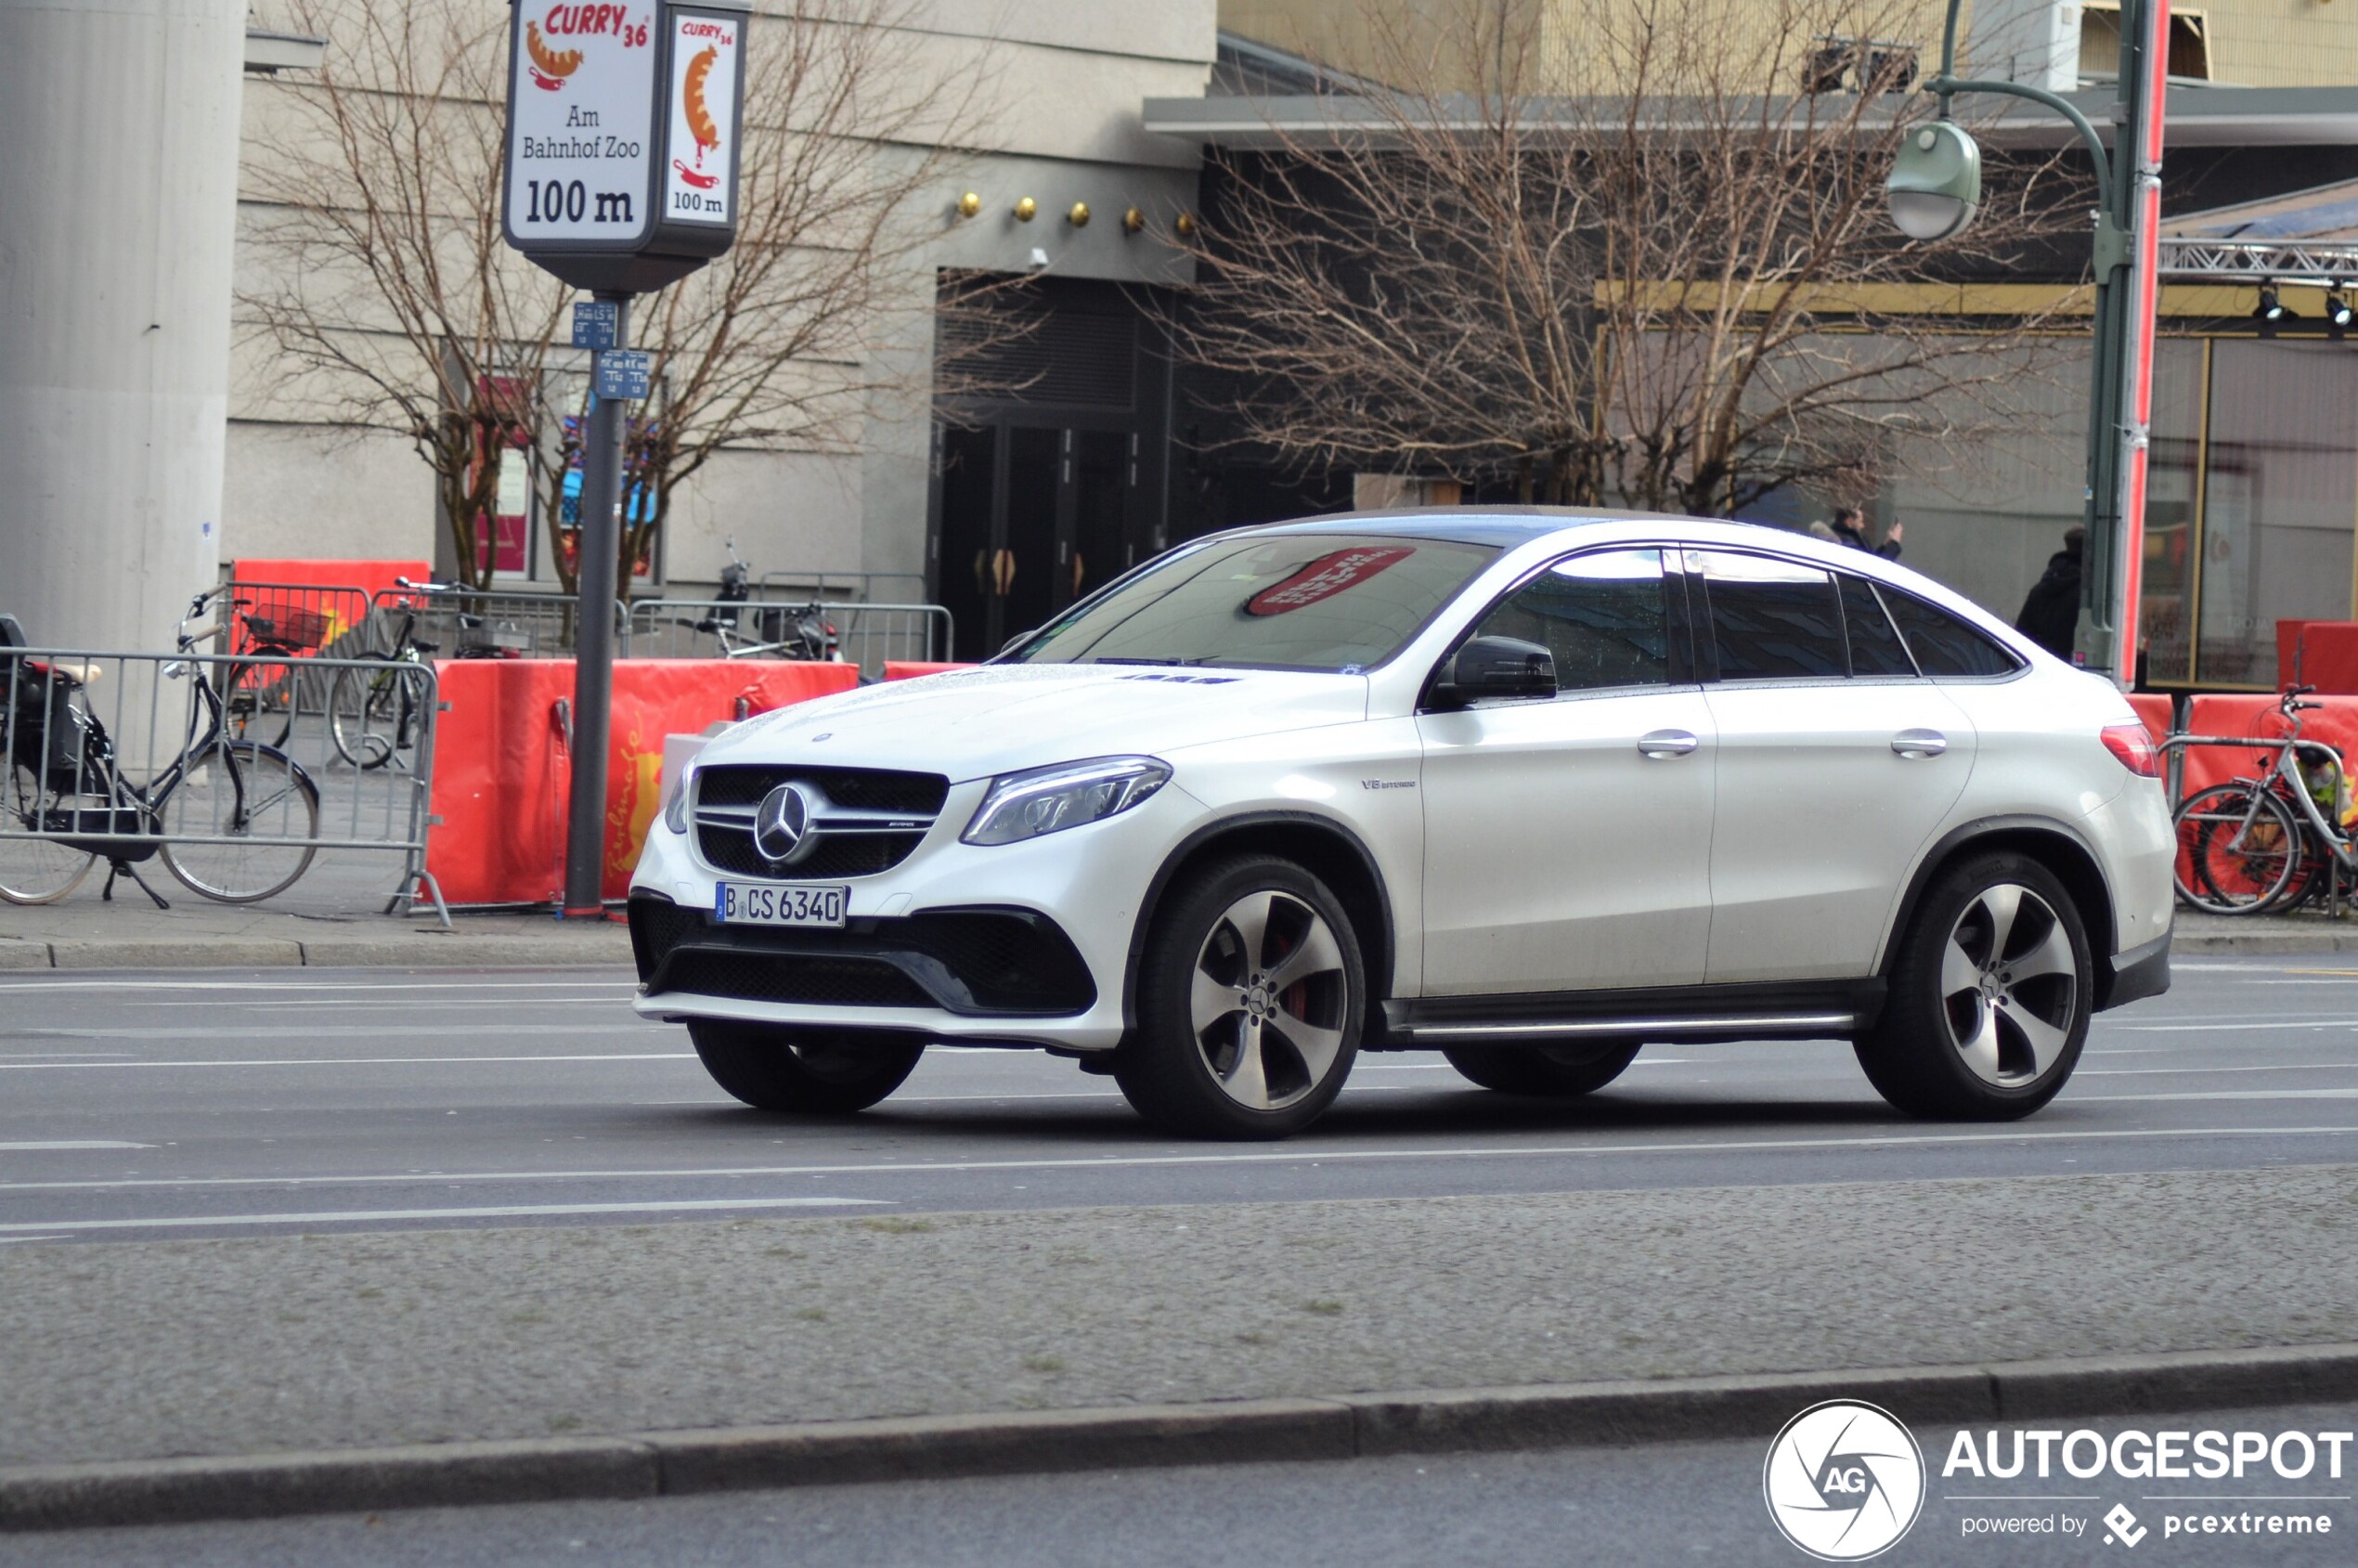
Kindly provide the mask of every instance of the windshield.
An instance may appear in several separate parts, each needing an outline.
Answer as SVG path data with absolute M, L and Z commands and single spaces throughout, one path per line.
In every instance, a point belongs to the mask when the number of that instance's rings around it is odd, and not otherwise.
M 1164 664 L 1276 668 L 1354 673 L 1387 660 L 1499 551 L 1492 546 L 1393 537 L 1353 537 L 1325 533 L 1250 536 L 1215 542 L 1149 567 L 1100 599 L 1076 607 L 1005 655 L 1011 662 Z

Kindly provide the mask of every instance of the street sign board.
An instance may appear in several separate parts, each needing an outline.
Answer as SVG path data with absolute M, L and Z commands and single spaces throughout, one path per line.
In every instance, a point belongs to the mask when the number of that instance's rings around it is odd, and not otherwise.
M 644 351 L 609 349 L 597 354 L 593 390 L 598 397 L 611 399 L 644 399 L 651 390 L 652 354 Z
M 573 307 L 572 347 L 597 350 L 615 347 L 618 312 L 616 302 L 605 300 L 577 302 Z
M 512 56 L 502 219 L 507 242 L 569 284 L 600 292 L 638 292 L 663 287 L 728 250 L 733 239 L 749 0 L 512 0 Z

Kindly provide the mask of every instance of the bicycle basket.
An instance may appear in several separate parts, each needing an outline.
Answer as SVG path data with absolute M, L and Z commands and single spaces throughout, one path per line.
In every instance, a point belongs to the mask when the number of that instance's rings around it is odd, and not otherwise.
M 329 616 L 316 610 L 293 604 L 266 605 L 267 614 L 248 613 L 242 617 L 255 641 L 289 648 L 317 648 L 328 639 L 332 626 Z

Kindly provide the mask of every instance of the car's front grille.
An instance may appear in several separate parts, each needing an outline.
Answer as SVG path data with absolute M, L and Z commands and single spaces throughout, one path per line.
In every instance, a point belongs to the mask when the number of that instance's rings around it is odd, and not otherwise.
M 1087 1011 L 1097 992 L 1085 962 L 1055 922 L 1032 911 L 991 909 L 936 912 L 900 918 L 858 917 L 840 929 L 719 925 L 703 912 L 641 892 L 628 905 L 634 958 L 651 994 L 675 991 L 747 999 L 848 1005 L 938 1007 L 961 1015 L 1064 1016 Z
M 799 880 L 831 880 L 877 875 L 900 863 L 917 848 L 945 802 L 950 783 L 943 775 L 892 771 L 750 765 L 715 765 L 696 773 L 694 807 L 697 850 L 707 864 L 727 875 Z M 787 783 L 800 783 L 824 798 L 824 808 L 812 815 L 810 848 L 791 863 L 771 862 L 758 849 L 752 831 L 754 810 L 771 791 Z

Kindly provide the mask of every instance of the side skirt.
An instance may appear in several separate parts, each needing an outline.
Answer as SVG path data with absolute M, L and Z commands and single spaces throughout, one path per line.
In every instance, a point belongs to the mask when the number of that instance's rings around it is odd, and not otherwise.
M 1733 984 L 1385 1001 L 1382 1004 L 1382 1038 L 1364 1043 L 1363 1049 L 1432 1049 L 1462 1044 L 1512 1045 L 1586 1042 L 1736 1042 L 1772 1038 L 1848 1038 L 1873 1024 L 1884 1004 L 1887 985 L 1880 976 L 1840 980 Z

